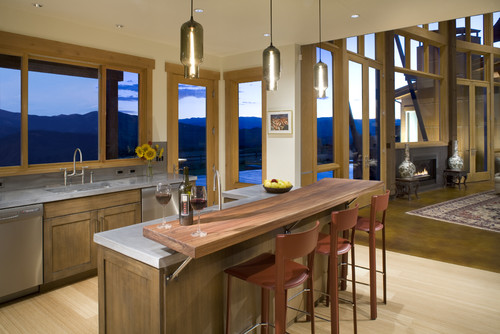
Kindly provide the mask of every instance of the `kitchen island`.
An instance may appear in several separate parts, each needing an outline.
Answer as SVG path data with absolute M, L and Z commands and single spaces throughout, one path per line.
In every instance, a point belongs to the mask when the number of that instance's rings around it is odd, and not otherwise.
M 98 246 L 99 306 L 99 332 L 197 333 L 220 333 L 224 331 L 225 286 L 226 278 L 223 272 L 225 268 L 244 261 L 263 252 L 274 252 L 274 236 L 293 226 L 293 232 L 309 228 L 317 219 L 326 223 L 333 208 L 343 208 L 345 204 L 368 192 L 383 191 L 383 183 L 375 181 L 360 181 L 340 179 L 326 179 L 312 185 L 284 194 L 277 195 L 268 199 L 248 198 L 226 204 L 224 210 L 202 214 L 203 228 L 210 234 L 205 238 L 186 237 L 195 226 L 179 226 L 176 217 L 171 217 L 173 228 L 169 230 L 158 230 L 160 221 L 149 222 L 97 234 L 94 239 Z M 260 295 L 255 288 L 242 282 L 234 285 L 234 310 L 231 321 L 236 330 L 242 330 L 260 317 Z M 323 266 L 317 265 L 316 286 L 322 287 Z M 174 273 L 179 274 L 175 280 L 170 276 Z M 149 238 L 142 237 L 142 229 Z M 181 271 L 177 270 L 182 262 Z M 302 303 L 299 297 L 297 303 Z

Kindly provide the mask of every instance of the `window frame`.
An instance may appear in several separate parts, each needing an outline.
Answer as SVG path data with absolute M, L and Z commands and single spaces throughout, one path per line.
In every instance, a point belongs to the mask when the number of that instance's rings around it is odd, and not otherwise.
M 225 103 L 226 133 L 226 181 L 226 189 L 232 189 L 253 186 L 254 184 L 239 182 L 239 168 L 238 121 L 239 112 L 238 105 L 238 84 L 246 82 L 262 81 L 262 176 L 262 182 L 266 179 L 267 161 L 267 138 L 266 131 L 267 127 L 266 108 L 267 104 L 265 87 L 262 75 L 262 67 L 256 67 L 254 68 L 224 72 L 225 88 L 226 99 Z
M 95 161 L 85 161 L 89 168 L 113 167 L 139 165 L 143 163 L 137 158 L 114 159 L 106 160 L 106 137 L 105 114 L 106 107 L 105 76 L 106 68 L 139 73 L 139 117 L 138 122 L 139 144 L 152 140 L 152 72 L 155 67 L 155 60 L 146 58 L 82 46 L 50 40 L 0 31 L 0 53 L 15 56 L 21 56 L 21 164 L 16 166 L 0 167 L 0 176 L 22 175 L 55 172 L 62 168 L 69 168 L 73 164 L 68 162 L 28 165 L 28 60 L 33 59 L 98 68 L 99 72 L 99 104 L 98 108 L 99 114 L 99 129 L 98 133 L 99 151 L 99 158 Z

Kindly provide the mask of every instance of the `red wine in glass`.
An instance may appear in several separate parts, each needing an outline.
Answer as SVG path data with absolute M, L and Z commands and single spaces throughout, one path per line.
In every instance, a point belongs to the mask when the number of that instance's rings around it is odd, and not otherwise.
M 206 190 L 204 186 L 193 186 L 191 190 L 190 203 L 193 210 L 198 211 L 198 229 L 190 235 L 195 236 L 204 237 L 208 234 L 200 229 L 200 220 L 201 210 L 207 206 L 207 195 Z
M 191 199 L 190 203 L 194 210 L 201 210 L 205 208 L 206 208 L 207 204 L 207 200 L 205 199 L 197 198 L 193 198 L 195 199 Z
M 160 224 L 160 228 L 164 228 L 168 229 L 172 227 L 171 224 L 167 224 L 166 219 L 166 208 L 171 199 L 172 194 L 171 192 L 171 188 L 169 184 L 158 183 L 157 187 L 156 188 L 155 197 L 157 201 L 163 208 L 163 221 L 161 225 Z

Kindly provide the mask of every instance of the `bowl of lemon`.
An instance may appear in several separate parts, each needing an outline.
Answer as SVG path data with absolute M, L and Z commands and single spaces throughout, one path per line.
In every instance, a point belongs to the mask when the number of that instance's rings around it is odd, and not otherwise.
M 267 193 L 285 193 L 289 191 L 293 188 L 293 186 L 290 181 L 285 181 L 278 179 L 273 179 L 269 180 L 265 180 L 263 186 Z

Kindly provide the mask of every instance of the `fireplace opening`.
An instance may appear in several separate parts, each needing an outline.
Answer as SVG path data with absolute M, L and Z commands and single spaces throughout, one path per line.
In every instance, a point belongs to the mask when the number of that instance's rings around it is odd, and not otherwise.
M 421 157 L 417 157 L 413 162 L 416 168 L 416 173 L 415 171 L 414 177 L 419 178 L 421 186 L 425 185 L 436 184 L 436 162 L 437 162 L 435 157 L 429 158 Z

